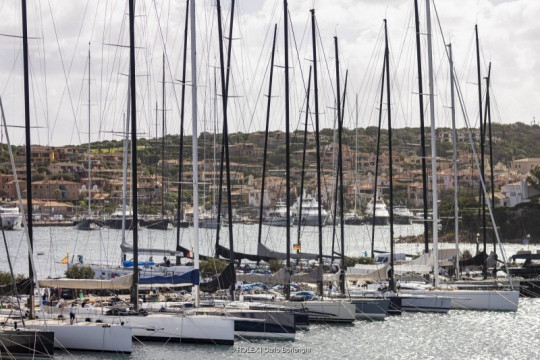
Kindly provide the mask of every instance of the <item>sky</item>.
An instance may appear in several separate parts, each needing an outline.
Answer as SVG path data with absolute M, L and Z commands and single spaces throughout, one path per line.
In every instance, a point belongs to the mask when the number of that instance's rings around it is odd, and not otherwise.
M 59 146 L 123 138 L 127 106 L 128 36 L 127 1 L 110 0 L 27 1 L 31 97 L 30 106 L 32 144 Z M 310 9 L 315 9 L 320 123 L 322 128 L 335 128 L 336 74 L 334 36 L 338 39 L 341 95 L 347 78 L 344 126 L 350 128 L 377 125 L 384 44 L 383 19 L 387 19 L 390 57 L 391 101 L 383 100 L 383 112 L 392 111 L 392 127 L 419 127 L 418 86 L 413 0 L 356 0 L 310 1 L 296 0 L 289 3 L 290 130 L 302 129 L 305 122 L 306 90 L 313 59 Z M 445 44 L 451 42 L 455 71 L 467 118 L 456 104 L 456 126 L 478 126 L 478 94 L 475 43 L 475 24 L 478 28 L 481 59 L 482 94 L 485 98 L 487 70 L 491 62 L 492 123 L 531 123 L 540 115 L 539 91 L 536 79 L 539 73 L 540 2 L 532 0 L 434 0 L 431 8 L 433 49 L 435 126 L 450 127 L 449 67 Z M 227 111 L 229 131 L 250 132 L 264 130 L 269 89 L 270 58 L 274 25 L 277 24 L 276 50 L 269 125 L 270 130 L 285 130 L 285 94 L 283 2 L 272 0 L 237 0 L 234 16 L 229 97 Z M 178 134 L 180 127 L 183 38 L 186 4 L 182 1 L 141 1 L 136 4 L 137 133 L 139 137 L 152 138 L 164 134 Z M 11 144 L 24 145 L 24 111 L 21 4 L 14 1 L 1 1 L 0 9 L 0 90 Z M 198 131 L 221 132 L 223 118 L 217 28 L 216 0 L 196 0 L 197 54 Z M 419 0 L 424 94 L 428 93 L 426 1 Z M 192 86 L 189 43 L 186 85 L 185 134 L 192 132 L 191 94 Z M 227 52 L 231 1 L 222 1 L 224 47 Z M 314 126 L 314 98 L 312 89 L 307 123 L 310 131 Z M 7 142 L 3 130 L 0 141 Z M 87 70 L 90 51 L 90 76 Z M 427 99 L 423 111 L 428 114 Z

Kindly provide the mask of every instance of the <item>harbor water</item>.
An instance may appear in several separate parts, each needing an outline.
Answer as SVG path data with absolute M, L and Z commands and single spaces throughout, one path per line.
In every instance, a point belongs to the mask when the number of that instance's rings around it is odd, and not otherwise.
M 521 298 L 518 311 L 514 313 L 463 311 L 452 310 L 447 314 L 413 313 L 388 318 L 379 322 L 357 321 L 350 326 L 318 324 L 311 325 L 309 330 L 298 332 L 295 341 L 290 342 L 263 340 L 236 339 L 234 346 L 200 345 L 144 342 L 134 341 L 133 353 L 129 355 L 123 354 L 72 352 L 57 352 L 56 359 L 124 359 L 170 359 L 189 356 L 190 359 L 229 358 L 304 358 L 429 359 L 531 359 L 540 358 L 540 299 Z M 62 276 L 67 266 L 60 261 L 67 256 L 78 261 L 80 254 L 83 262 L 118 265 L 120 261 L 121 230 L 103 228 L 95 231 L 78 231 L 71 227 L 36 227 L 34 231 L 34 261 L 39 278 Z M 371 250 L 371 226 L 345 226 L 345 252 L 347 256 L 362 256 Z M 6 232 L 11 257 L 15 273 L 28 273 L 28 264 L 26 240 L 24 230 Z M 258 225 L 234 224 L 233 228 L 235 251 L 256 254 Z M 163 231 L 140 229 L 139 234 L 140 247 L 148 247 L 174 249 L 176 230 Z M 271 249 L 285 252 L 286 233 L 284 228 L 264 226 L 261 242 Z M 303 229 L 301 235 L 302 252 L 318 253 L 318 238 L 317 227 Z M 215 230 L 200 229 L 201 255 L 212 255 L 215 242 Z M 385 226 L 376 227 L 375 240 L 375 249 L 389 252 L 389 228 Z M 394 226 L 396 237 L 421 234 L 423 228 L 420 224 Z M 424 244 L 398 242 L 394 251 L 415 254 L 423 251 Z M 503 247 L 508 257 L 521 248 L 536 251 L 540 247 L 532 243 L 528 245 L 508 244 Z M 323 249 L 328 255 L 332 248 L 332 227 L 326 226 L 323 235 Z M 192 228 L 181 229 L 182 247 L 193 248 Z M 0 270 L 9 271 L 4 247 L 0 251 Z M 220 243 L 228 247 L 228 228 L 223 228 Z M 476 244 L 461 244 L 460 250 L 467 249 L 474 253 Z M 298 237 L 296 228 L 291 228 L 291 243 L 296 243 Z M 127 231 L 127 241 L 131 242 L 132 233 Z M 455 244 L 441 244 L 442 247 L 455 247 Z M 338 240 L 335 250 L 340 251 Z

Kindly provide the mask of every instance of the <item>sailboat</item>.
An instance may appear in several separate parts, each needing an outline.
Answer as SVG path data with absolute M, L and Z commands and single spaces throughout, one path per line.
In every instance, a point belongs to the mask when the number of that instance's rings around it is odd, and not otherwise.
M 292 309 L 298 310 L 303 309 L 309 314 L 309 320 L 314 321 L 352 323 L 355 319 L 356 306 L 349 301 L 339 300 L 293 301 L 290 291 L 291 273 L 286 270 L 284 274 L 285 285 L 284 290 L 286 301 L 282 303 Z M 285 116 L 286 138 L 286 193 L 287 197 L 286 203 L 289 208 L 290 188 L 290 176 L 289 129 L 289 70 L 288 63 L 289 59 L 288 50 L 288 26 L 289 22 L 288 1 L 284 0 L 284 28 L 285 72 Z M 318 181 L 318 201 L 316 202 L 317 212 L 317 223 L 319 231 L 319 264 L 318 269 L 315 273 L 317 280 L 319 294 L 322 296 L 323 292 L 322 255 L 322 211 L 320 201 L 321 194 L 320 187 L 320 181 Z M 319 126 L 318 119 L 318 96 L 317 65 L 315 23 L 315 10 L 311 9 L 311 14 L 313 45 L 314 87 L 315 101 L 316 133 L 316 142 L 317 140 Z M 291 269 L 290 238 L 290 228 L 287 226 L 286 231 L 287 238 L 286 269 Z M 320 159 L 318 154 L 317 156 L 318 160 L 317 165 L 318 180 L 320 180 Z M 336 41 L 336 68 L 339 69 L 337 55 L 337 38 Z M 337 81 L 339 85 L 339 70 L 337 70 Z M 341 283 L 342 294 L 344 294 L 344 284 Z M 337 97 L 341 96 L 339 89 Z M 340 111 L 340 106 L 338 106 L 338 114 Z M 342 244 L 344 240 L 342 236 Z M 344 260 L 342 257 L 342 265 Z M 304 298 L 299 297 L 300 300 Z
M 194 266 L 184 266 L 183 275 L 171 274 L 173 269 L 181 270 L 182 266 L 171 266 L 169 262 L 150 266 L 148 262 L 139 261 L 139 254 L 165 254 L 173 256 L 187 255 L 180 252 L 155 249 L 143 249 L 138 247 L 138 225 L 137 180 L 136 176 L 132 177 L 133 186 L 133 246 L 123 242 L 121 246 L 123 253 L 132 252 L 133 260 L 124 260 L 122 269 L 131 274 L 124 276 L 115 276 L 120 268 L 107 269 L 114 279 L 108 280 L 95 279 L 83 280 L 61 279 L 41 280 L 43 285 L 67 288 L 88 289 L 131 289 L 131 305 L 120 312 L 108 312 L 108 308 L 98 308 L 86 313 L 87 324 L 99 324 L 112 328 L 122 325 L 130 330 L 135 338 L 160 341 L 234 344 L 234 318 L 222 316 L 200 315 L 192 313 L 176 313 L 172 314 L 154 313 L 148 314 L 144 309 L 140 309 L 138 287 L 153 288 L 165 285 L 170 286 L 194 284 L 193 291 L 196 306 L 198 306 L 198 286 L 200 277 L 198 267 L 198 236 L 195 230 Z M 133 168 L 133 173 L 136 174 L 136 141 L 136 118 L 134 32 L 134 1 L 130 0 L 129 5 L 130 45 L 130 91 L 129 104 L 131 124 Z M 196 150 L 197 142 L 197 118 L 195 45 L 195 5 L 186 8 L 186 30 L 189 11 L 191 9 L 192 35 L 193 116 L 194 145 Z M 194 174 L 194 191 L 196 195 L 197 182 L 197 155 L 193 154 Z M 184 47 L 187 47 L 187 33 Z M 197 206 L 196 196 L 193 204 Z M 112 335 L 108 339 L 116 340 Z M 84 313 L 84 308 L 78 309 Z M 197 223 L 193 227 L 197 230 Z M 161 270 L 168 269 L 167 273 Z M 146 267 L 148 271 L 142 271 Z
M 88 56 L 88 190 L 88 213 L 87 217 L 83 217 L 74 221 L 76 229 L 81 230 L 94 230 L 98 229 L 101 222 L 97 222 L 92 216 L 91 203 L 92 197 L 91 174 L 91 168 L 92 170 L 91 161 L 91 121 L 90 112 L 91 107 L 90 98 L 91 100 L 90 83 L 91 65 L 90 58 L 90 49 L 89 47 Z
M 132 349 L 131 329 L 122 325 L 106 326 L 101 324 L 78 322 L 71 325 L 61 318 L 54 321 L 46 321 L 36 316 L 34 300 L 34 283 L 38 284 L 37 274 L 34 267 L 33 255 L 32 200 L 31 151 L 30 128 L 30 106 L 27 34 L 26 1 L 22 1 L 23 34 L 24 88 L 25 114 L 26 156 L 27 182 L 27 198 L 28 220 L 23 216 L 23 221 L 28 242 L 29 262 L 29 275 L 31 279 L 28 302 L 29 320 L 25 320 L 25 326 L 31 329 L 50 331 L 54 332 L 54 347 L 65 349 L 109 351 L 130 353 Z M 16 182 L 20 206 L 22 210 L 21 192 Z M 39 293 L 39 284 L 37 287 Z M 14 328 L 18 325 L 14 324 Z
M 433 216 L 433 250 L 431 254 L 433 256 L 434 278 L 433 288 L 424 286 L 420 289 L 410 290 L 406 291 L 411 293 L 419 294 L 448 296 L 452 298 L 452 302 L 451 307 L 456 309 L 477 310 L 508 311 L 517 311 L 519 298 L 519 291 L 515 290 L 470 290 L 460 289 L 454 285 L 449 285 L 443 288 L 439 282 L 439 270 L 438 227 L 437 223 L 438 217 L 437 171 L 436 162 L 436 144 L 433 85 L 433 70 L 431 44 L 432 38 L 431 34 L 430 1 L 426 1 L 426 9 L 428 45 L 429 92 L 430 102 L 432 162 Z M 450 66 L 450 76 L 453 124 L 455 124 L 454 85 L 455 87 L 453 62 L 450 49 L 448 55 Z M 495 223 L 491 210 L 491 205 L 488 198 L 486 199 L 490 212 L 492 222 Z M 481 175 L 482 191 L 486 194 L 485 183 Z M 455 258 L 459 260 L 459 253 L 457 253 Z M 495 225 L 494 227 L 496 236 L 498 237 Z M 472 151 L 477 156 L 473 146 Z M 478 40 L 477 42 L 477 55 L 478 53 Z
M 381 268 L 379 265 L 365 265 L 349 270 L 348 277 L 349 280 L 356 280 L 358 285 L 360 280 L 369 281 L 379 281 L 380 283 L 363 284 L 355 289 L 353 287 L 349 292 L 350 297 L 376 297 L 380 296 L 381 291 L 384 291 L 384 296 L 389 298 L 393 303 L 390 305 L 391 313 L 400 313 L 401 311 L 446 313 L 450 310 L 451 300 L 449 297 L 436 295 L 434 296 L 422 294 L 407 295 L 399 294 L 398 291 L 395 275 L 400 273 L 400 266 L 396 264 L 396 260 L 397 256 L 394 252 L 394 236 L 393 179 L 392 152 L 392 131 L 390 99 L 391 95 L 390 86 L 389 55 L 389 51 L 387 29 L 387 23 L 384 19 L 385 52 L 382 79 L 380 102 L 381 107 L 379 115 L 379 129 L 381 125 L 382 103 L 386 80 L 386 92 L 388 124 L 388 140 L 390 191 L 389 202 L 390 246 L 389 263 Z M 382 279 L 388 279 L 388 285 L 382 285 Z M 375 225 L 375 222 L 372 217 L 373 230 Z
M 54 353 L 54 332 L 49 330 L 39 330 L 27 328 L 24 320 L 25 316 L 22 312 L 20 303 L 18 306 L 23 327 L 22 329 L 18 328 L 17 322 L 13 322 L 13 330 L 4 328 L 0 330 L 0 344 L 2 351 L 16 357 L 51 357 Z M 12 286 L 13 294 L 17 300 L 19 299 L 18 286 L 15 281 L 9 250 L 4 231 L 4 226 L 1 226 L 1 231 L 4 243 L 12 280 Z M 13 156 L 9 139 L 2 101 L 0 97 L 0 105 L 3 127 L 5 131 L 7 141 L 16 185 L 19 192 L 17 176 L 13 160 Z M 4 220 L 0 213 L 0 222 Z M 7 320 L 2 320 L 5 324 Z M 10 312 L 9 317 L 13 315 Z
M 161 145 L 162 149 L 161 154 L 162 154 L 161 161 L 161 214 L 157 215 L 143 215 L 141 218 L 141 226 L 148 229 L 161 230 L 169 230 L 174 228 L 168 216 L 166 216 L 165 203 L 165 189 L 166 185 L 165 176 L 165 137 L 166 123 L 165 88 L 166 90 L 165 81 L 165 56 L 163 53 L 162 72 L 163 76 L 162 81 L 162 138 Z M 157 115 L 156 117 L 156 139 L 157 137 Z M 156 115 L 158 110 L 156 101 Z M 156 171 L 156 180 L 157 178 L 157 169 Z

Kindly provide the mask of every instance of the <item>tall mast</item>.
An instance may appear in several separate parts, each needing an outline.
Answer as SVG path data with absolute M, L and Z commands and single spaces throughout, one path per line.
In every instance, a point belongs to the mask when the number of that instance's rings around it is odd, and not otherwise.
M 287 213 L 286 228 L 286 278 L 284 290 L 286 299 L 290 300 L 290 272 L 291 268 L 290 253 L 291 240 L 290 227 L 290 142 L 290 136 L 289 123 L 290 119 L 289 108 L 289 66 L 288 43 L 288 1 L 284 0 L 284 52 L 285 60 L 284 64 L 285 68 L 285 126 L 286 168 L 286 209 Z
M 358 93 L 356 93 L 355 96 L 355 185 L 354 190 L 355 188 L 354 199 L 354 212 L 355 218 L 356 220 L 357 212 L 357 208 L 358 186 L 358 133 Z
M 493 157 L 492 138 L 491 115 L 490 92 L 491 66 L 491 61 L 488 67 L 488 75 L 486 78 L 486 113 L 488 132 L 490 158 L 489 156 L 490 166 L 490 173 L 491 203 L 494 209 L 495 206 L 494 189 L 494 170 Z M 496 253 L 496 238 L 493 234 L 493 239 L 494 253 Z M 496 267 L 497 269 L 497 264 L 495 261 L 494 270 L 494 274 L 497 274 Z M 495 232 L 495 229 L 492 230 Z
M 389 205 L 390 227 L 390 267 L 389 271 L 391 288 L 395 291 L 394 270 L 394 235 L 393 220 L 394 216 L 393 209 L 393 163 L 392 140 L 391 102 L 390 76 L 389 67 L 390 67 L 389 60 L 389 49 L 388 45 L 387 22 L 385 18 L 384 22 L 385 28 L 385 55 L 386 81 L 387 103 L 388 133 L 389 170 Z
M 25 133 L 26 167 L 27 189 L 27 211 L 28 215 L 29 259 L 29 264 L 30 292 L 28 301 L 28 305 L 30 310 L 30 318 L 34 318 L 35 308 L 33 299 L 34 297 L 34 284 L 33 280 L 34 276 L 34 272 L 32 267 L 33 255 L 33 250 L 32 207 L 32 195 L 31 172 L 31 146 L 30 125 L 29 88 L 29 75 L 28 52 L 27 16 L 26 5 L 26 0 L 22 0 L 23 49 L 24 86 L 24 100 L 25 122 Z
M 339 192 L 341 232 L 341 250 L 340 273 L 339 277 L 340 283 L 340 289 L 342 294 L 345 294 L 345 278 L 344 247 L 344 228 L 343 209 L 344 205 L 343 196 L 343 180 L 342 157 L 342 132 L 343 116 L 341 107 L 340 80 L 338 37 L 335 35 L 334 40 L 335 49 L 336 69 L 337 105 L 338 137 L 338 169 L 340 192 Z M 345 92 L 344 94 L 344 103 L 345 101 Z M 345 87 L 346 89 L 346 82 Z
M 459 278 L 460 271 L 459 270 L 459 221 L 458 184 L 458 175 L 457 152 L 457 138 L 455 116 L 455 106 L 454 85 L 455 79 L 454 79 L 452 51 L 452 45 L 448 44 L 449 59 L 450 65 L 450 86 L 452 127 L 453 149 L 453 169 L 454 177 L 453 175 L 454 185 L 454 229 L 456 252 L 456 260 L 455 265 L 456 277 Z
M 300 183 L 300 199 L 298 212 L 297 243 L 301 247 L 301 243 L 302 213 L 302 208 L 304 187 L 305 169 L 306 154 L 307 144 L 307 137 L 309 114 L 309 101 L 311 82 L 311 74 L 312 68 L 310 67 L 309 71 L 307 92 L 306 93 L 306 114 L 304 128 L 304 136 L 302 156 L 301 180 Z M 300 260 L 298 256 L 296 262 L 298 266 L 299 260 Z M 298 254 L 300 250 L 297 250 L 297 254 Z
M 91 72 L 91 67 L 90 44 L 89 42 L 88 59 L 88 216 L 91 217 L 91 158 L 91 102 L 90 104 L 91 98 L 90 88 L 91 82 L 90 76 Z
M 164 219 L 165 208 L 164 204 L 165 198 L 164 199 L 165 191 L 164 192 L 165 185 L 164 179 L 165 169 L 165 145 L 166 123 L 166 97 L 165 90 L 166 92 L 165 81 L 165 55 L 163 52 L 162 69 L 162 145 L 161 154 L 162 152 L 161 161 L 162 162 L 161 171 L 161 219 Z
M 179 159 L 178 185 L 177 208 L 177 221 L 176 244 L 176 251 L 180 251 L 180 228 L 179 224 L 181 220 L 181 211 L 182 183 L 183 161 L 184 133 L 185 102 L 186 75 L 187 59 L 187 50 L 189 10 L 189 0 L 186 0 L 186 12 L 185 17 L 184 38 L 183 59 L 182 72 L 182 85 L 180 123 Z M 176 265 L 180 265 L 180 257 L 176 255 Z
M 22 215 L 22 224 L 25 230 L 28 247 L 29 251 L 28 251 L 30 260 L 29 265 L 30 269 L 34 269 L 33 257 L 31 252 L 30 239 L 28 235 L 28 230 L 31 226 L 31 219 L 29 219 L 27 223 L 22 201 L 22 197 L 17 174 L 13 153 L 10 140 L 2 101 L 0 96 L 0 110 L 3 128 L 6 135 L 6 139 L 12 171 L 17 195 L 19 208 Z M 22 324 L 25 326 L 23 311 L 20 305 L 20 299 L 18 295 L 18 291 L 16 285 L 16 278 L 14 274 L 9 249 L 4 232 L 4 228 L 2 226 L 2 236 L 3 236 L 7 259 L 10 270 L 10 274 L 12 275 L 12 284 L 20 311 Z M 31 282 L 33 282 L 34 278 L 31 278 Z M 1 215 L 0 220 L 1 222 Z
M 274 66 L 277 24 L 275 24 L 271 57 L 270 66 L 269 86 L 268 93 L 267 107 L 266 120 L 265 135 L 263 157 L 263 164 L 261 186 L 261 196 L 259 212 L 259 219 L 258 240 L 259 245 L 262 240 L 262 224 L 263 218 L 264 196 L 266 173 L 267 150 L 268 146 L 268 138 L 270 115 L 270 109 L 272 93 L 272 83 Z
M 479 47 L 478 25 L 475 25 L 476 54 L 477 66 L 478 95 L 479 107 L 480 131 L 480 141 L 481 163 L 480 169 L 481 183 L 485 183 L 485 130 L 483 124 L 482 101 L 481 72 Z M 482 217 L 483 250 L 487 254 L 487 239 L 486 218 L 485 199 L 485 195 L 482 189 L 482 185 L 480 185 L 480 202 Z M 485 279 L 487 275 L 487 258 L 483 261 L 482 273 Z
M 217 3 L 218 29 L 219 42 L 220 64 L 222 96 L 223 110 L 223 139 L 225 158 L 227 185 L 228 218 L 229 226 L 229 246 L 230 250 L 229 263 L 234 265 L 234 248 L 233 235 L 232 212 L 232 206 L 230 168 L 228 138 L 228 125 L 227 112 L 228 90 L 228 84 L 230 64 L 231 51 L 232 35 L 235 1 L 233 0 L 231 4 L 231 13 L 230 28 L 227 77 L 226 79 L 225 76 L 223 46 L 223 39 L 221 19 L 221 9 L 220 0 L 218 0 Z M 235 281 L 232 281 L 231 290 L 231 296 L 234 301 L 234 291 Z M 217 232 L 219 234 L 219 222 Z M 219 235 L 217 237 L 219 240 Z
M 192 0 L 190 11 L 191 23 L 191 58 L 192 92 L 192 147 L 193 179 L 193 215 L 194 223 L 193 227 L 194 263 L 195 270 L 199 270 L 199 238 L 198 229 L 199 231 L 198 205 L 199 201 L 198 196 L 198 150 L 197 117 L 197 75 L 196 52 L 196 28 L 195 21 L 196 17 L 195 8 L 195 0 Z M 199 284 L 197 283 L 193 288 L 194 298 L 196 307 L 199 307 Z
M 231 64 L 232 42 L 232 35 L 234 19 L 235 0 L 231 1 L 231 8 L 229 34 L 228 52 L 227 57 L 226 73 L 224 76 L 223 43 L 221 5 L 219 0 L 217 2 L 218 27 L 220 59 L 220 68 L 222 88 L 222 97 L 224 118 L 223 122 L 222 147 L 220 165 L 220 170 L 218 198 L 217 231 L 216 229 L 216 249 L 219 244 L 220 239 L 221 219 L 221 210 L 222 198 L 224 162 L 225 164 L 228 193 L 227 191 L 228 207 L 228 211 L 229 237 L 231 256 L 234 256 L 233 251 L 232 206 L 231 208 L 230 183 L 230 171 L 229 160 L 228 137 L 227 105 L 228 99 L 228 90 Z M 231 288 L 231 291 L 234 297 L 234 289 Z M 234 261 L 229 259 L 231 263 Z M 216 257 L 218 252 L 216 250 Z
M 371 253 L 371 258 L 375 258 L 374 250 L 375 236 L 375 231 L 376 219 L 375 215 L 376 211 L 377 194 L 378 188 L 378 176 L 379 162 L 380 146 L 381 136 L 382 114 L 383 109 L 382 109 L 384 93 L 385 79 L 386 59 L 384 59 L 381 80 L 381 91 L 379 101 L 379 106 L 378 129 L 377 135 L 376 158 L 375 162 L 374 185 L 372 216 Z
M 135 79 L 136 74 L 135 61 L 135 42 L 134 25 L 135 9 L 134 0 L 129 0 L 129 23 L 130 45 L 130 71 L 129 75 L 130 79 L 131 118 L 131 125 L 132 135 L 131 139 L 132 155 L 132 177 L 133 217 L 132 221 L 133 241 L 133 282 L 131 296 L 131 301 L 135 310 L 138 309 L 138 226 L 138 210 L 137 187 L 137 133 L 136 92 L 136 83 Z
M 418 81 L 419 103 L 420 126 L 421 150 L 422 178 L 423 212 L 424 238 L 424 251 L 426 254 L 429 250 L 428 244 L 429 242 L 428 206 L 427 191 L 428 193 L 427 178 L 426 151 L 425 131 L 424 108 L 424 99 L 422 75 L 421 53 L 420 30 L 420 26 L 418 6 L 418 0 L 414 0 L 415 16 L 416 39 L 417 61 Z
M 433 230 L 433 245 L 434 267 L 435 286 L 439 286 L 438 267 L 438 203 L 437 178 L 436 155 L 436 142 L 435 119 L 434 94 L 433 73 L 432 44 L 432 35 L 430 9 L 430 0 L 426 0 L 426 7 L 427 32 L 428 62 L 429 84 L 429 100 L 431 124 L 431 148 L 432 180 L 432 190 Z
M 317 169 L 317 191 L 318 213 L 318 223 L 319 257 L 319 266 L 323 266 L 322 245 L 322 202 L 321 179 L 320 141 L 319 130 L 319 110 L 318 89 L 317 66 L 318 61 L 317 56 L 315 14 L 315 10 L 311 9 L 312 42 L 313 58 L 314 89 L 315 122 L 315 135 L 316 147 Z M 317 279 L 318 292 L 320 296 L 323 296 L 323 281 L 322 277 Z
M 126 221 L 127 199 L 127 175 L 128 157 L 129 135 L 131 112 L 131 105 L 130 90 L 131 86 L 128 80 L 128 93 L 127 100 L 126 115 L 124 121 L 124 140 L 123 147 L 124 145 L 123 154 L 123 175 L 122 198 L 122 212 L 121 241 L 121 245 L 126 245 Z M 126 255 L 122 253 L 122 261 L 126 260 Z

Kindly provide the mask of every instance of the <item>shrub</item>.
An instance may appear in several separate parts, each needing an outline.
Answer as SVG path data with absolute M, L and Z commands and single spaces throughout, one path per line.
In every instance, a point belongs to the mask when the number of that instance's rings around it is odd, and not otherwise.
M 270 270 L 274 273 L 280 270 L 283 266 L 283 262 L 277 259 L 272 259 L 268 262 Z
M 94 272 L 90 266 L 74 265 L 67 268 L 69 269 L 65 271 L 65 275 L 67 278 L 80 279 L 93 279 L 95 274 L 94 273 Z
M 228 263 L 227 261 L 220 259 L 210 258 L 206 261 L 201 261 L 199 266 L 201 274 L 210 275 L 216 275 L 220 273 L 227 267 Z
M 8 272 L 0 271 L 0 285 L 11 285 L 12 283 L 12 276 L 10 272 Z M 15 278 L 15 282 L 20 282 L 24 280 L 25 278 L 26 277 L 22 274 L 17 274 Z

